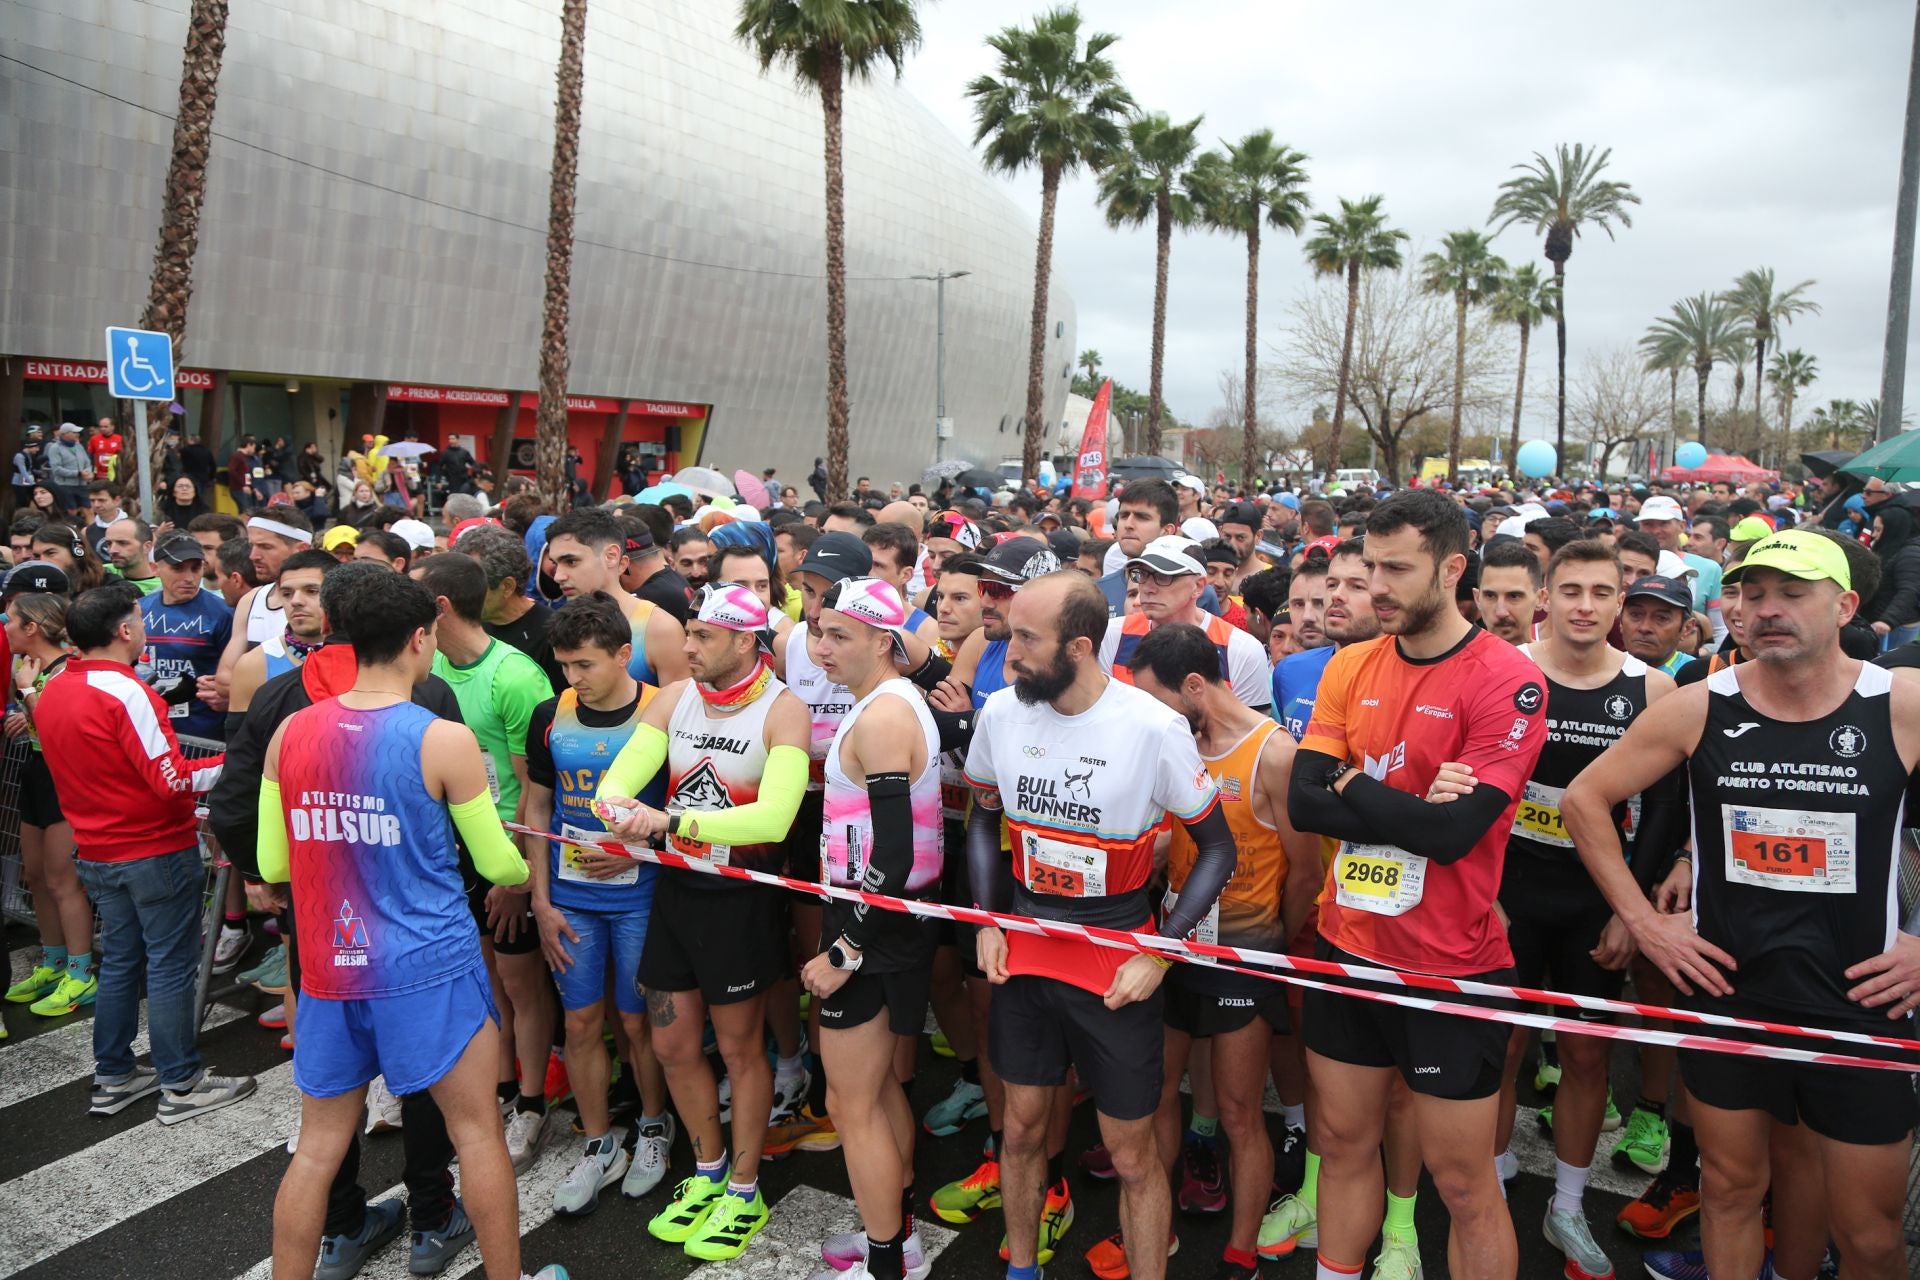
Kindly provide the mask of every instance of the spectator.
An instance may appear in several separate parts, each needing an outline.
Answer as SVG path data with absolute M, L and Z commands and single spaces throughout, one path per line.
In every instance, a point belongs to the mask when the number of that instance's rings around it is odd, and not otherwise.
M 380 518 L 384 510 L 375 493 L 373 485 L 362 478 L 354 482 L 351 489 L 349 501 L 342 505 L 337 515 L 337 523 L 351 526 L 362 531 L 379 527 Z
M 114 521 L 124 518 L 127 513 L 122 508 L 119 488 L 111 482 L 96 479 L 88 485 L 88 499 L 91 518 L 82 531 L 90 546 L 98 553 L 107 529 Z
M 119 464 L 125 440 L 111 417 L 101 417 L 98 422 L 96 429 L 87 441 L 86 446 L 96 477 L 108 480 L 120 480 Z
M 61 423 L 57 430 L 56 438 L 46 451 L 49 483 L 61 516 L 77 515 L 84 507 L 86 502 L 85 486 L 93 477 L 91 460 L 80 440 L 80 429 L 75 423 Z
M 36 424 L 24 427 L 22 444 L 14 455 L 11 480 L 17 509 L 30 506 L 35 491 L 39 486 L 39 472 L 43 464 L 44 447 L 41 430 Z
M 828 474 L 825 467 L 823 458 L 816 457 L 813 468 L 808 477 L 808 483 L 815 493 L 818 500 L 824 503 L 827 499 Z
M 245 435 L 229 458 L 226 471 L 226 482 L 231 498 L 242 513 L 249 512 L 262 503 L 255 481 L 259 450 L 258 441 L 251 435 Z
M 210 447 L 196 434 L 186 439 L 179 451 L 179 459 L 182 473 L 194 479 L 202 494 L 210 494 L 215 480 L 216 459 Z
M 314 486 L 317 491 L 325 491 L 331 487 L 332 479 L 330 471 L 317 443 L 308 442 L 299 453 L 296 466 L 299 478 Z
M 1916 539 L 1912 509 L 1888 502 L 1873 509 L 1873 552 L 1880 561 L 1882 576 L 1877 590 L 1861 609 L 1862 617 L 1883 640 L 1890 634 L 1912 626 L 1920 620 L 1920 539 Z M 1904 643 L 1909 637 L 1904 635 L 1892 640 L 1894 644 Z
M 316 528 L 325 525 L 330 515 L 329 505 L 324 495 L 306 480 L 296 479 L 286 483 L 281 501 L 288 501 L 309 518 Z
M 71 524 L 49 522 L 35 531 L 31 547 L 32 558 L 52 562 L 66 574 L 76 595 L 101 584 L 106 576 L 104 561 Z
M 192 761 L 182 753 L 161 700 L 131 669 L 147 640 L 137 597 L 128 587 L 116 585 L 85 592 L 67 611 L 68 638 L 79 656 L 37 698 L 32 713 L 77 843 L 78 871 L 101 918 L 101 953 L 93 1027 L 95 1073 L 90 1114 L 115 1115 L 142 1097 L 160 1091 L 159 1121 L 167 1126 L 231 1105 L 256 1091 L 253 1078 L 216 1075 L 203 1067 L 196 1044 L 195 977 L 204 878 L 198 844 L 194 796 L 207 790 L 219 774 L 222 757 Z M 143 970 L 153 1068 L 139 1067 L 131 1051 L 138 1026 Z M 102 777 L 117 780 L 118 789 L 101 788 Z
M 44 521 L 60 521 L 67 518 L 67 513 L 62 509 L 60 501 L 53 489 L 46 484 L 36 484 L 31 491 L 27 504 L 28 508 Z
M 436 465 L 448 495 L 474 495 L 477 466 L 475 458 L 464 446 L 456 442 L 449 442 L 440 453 Z
M 201 494 L 199 484 L 190 475 L 182 474 L 170 485 L 165 496 L 158 502 L 160 523 L 172 525 L 177 530 L 186 530 L 194 519 L 211 511 Z

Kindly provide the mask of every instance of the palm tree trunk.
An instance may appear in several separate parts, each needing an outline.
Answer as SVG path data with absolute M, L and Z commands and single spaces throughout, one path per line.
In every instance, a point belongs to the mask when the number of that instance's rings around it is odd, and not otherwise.
M 1352 350 L 1357 318 L 1358 292 L 1360 277 L 1360 265 L 1357 259 L 1347 263 L 1347 310 L 1336 387 L 1336 398 L 1333 420 L 1329 438 L 1329 457 L 1325 477 L 1331 482 L 1340 466 L 1342 438 L 1349 395 Z
M 1793 451 L 1792 420 L 1794 396 L 1794 389 L 1791 378 L 1782 384 L 1783 399 L 1782 442 L 1781 464 L 1782 470 Z
M 1678 422 L 1677 415 L 1677 402 L 1678 366 L 1669 370 L 1670 376 L 1670 444 L 1677 441 Z
M 1558 298 L 1555 313 L 1557 349 L 1556 455 L 1556 466 L 1564 470 L 1566 463 L 1565 443 L 1566 423 L 1566 356 L 1567 344 L 1565 314 L 1564 261 L 1559 259 L 1553 263 Z
M 1513 417 L 1507 459 L 1509 467 L 1514 465 L 1513 460 L 1518 453 L 1530 333 L 1530 324 L 1523 318 L 1520 322 L 1520 349 Z
M 587 0 L 563 0 L 561 54 L 558 68 L 554 147 L 550 184 L 550 204 L 536 435 L 536 471 L 538 491 L 550 510 L 566 511 L 567 385 L 570 369 L 569 334 L 571 273 L 580 127 L 583 93 L 583 54 Z
M 1696 365 L 1697 387 L 1697 405 L 1696 438 L 1705 447 L 1707 434 L 1706 425 L 1706 399 L 1708 383 L 1711 371 L 1711 364 L 1703 370 Z
M 141 328 L 166 332 L 172 340 L 174 368 L 181 368 L 198 234 L 224 50 L 229 0 L 193 0 L 189 15 L 169 164 L 165 181 L 162 215 Z M 157 494 L 162 486 L 166 432 L 172 417 L 165 403 L 149 403 L 147 418 L 152 485 Z M 154 511 L 140 513 L 150 521 L 156 518 Z M 136 480 L 129 466 L 120 473 Z
M 1249 224 L 1245 330 L 1245 383 L 1243 395 L 1242 483 L 1250 493 L 1255 491 L 1255 477 L 1260 469 L 1258 463 L 1256 386 L 1257 376 L 1257 330 L 1260 227 L 1257 216 Z
M 850 448 L 850 411 L 847 365 L 844 187 L 842 126 L 843 112 L 843 55 L 839 46 L 828 42 L 820 48 L 819 86 L 823 110 L 826 199 L 827 369 L 827 441 L 828 501 L 841 502 L 849 490 Z
M 1755 413 L 1757 422 L 1764 423 L 1762 404 L 1764 381 L 1764 361 L 1767 344 L 1767 339 L 1763 334 L 1756 332 L 1755 339 L 1756 344 L 1755 369 Z
M 1459 459 L 1461 450 L 1464 383 L 1464 355 L 1468 304 L 1465 290 L 1456 291 L 1456 350 L 1454 366 L 1453 405 L 1453 419 L 1449 434 L 1448 467 L 1447 475 L 1449 487 L 1457 484 Z
M 1043 431 L 1045 353 L 1050 267 L 1055 215 L 1061 172 L 1058 164 L 1043 164 L 1043 201 L 1037 241 L 1034 292 L 1030 329 L 1029 369 L 1022 458 L 1022 484 L 1031 484 L 1037 479 Z
M 1156 199 L 1156 268 L 1150 355 L 1150 371 L 1146 453 L 1156 455 L 1160 452 L 1162 436 L 1164 352 L 1173 210 L 1170 190 L 1163 185 Z

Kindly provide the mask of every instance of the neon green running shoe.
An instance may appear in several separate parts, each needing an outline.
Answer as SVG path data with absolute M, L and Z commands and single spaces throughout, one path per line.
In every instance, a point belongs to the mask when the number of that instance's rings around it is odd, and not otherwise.
M 720 1195 L 707 1213 L 698 1230 L 685 1242 L 684 1251 L 688 1256 L 704 1261 L 727 1261 L 738 1257 L 766 1224 L 771 1212 L 757 1185 L 750 1198 L 727 1191 Z
M 931 1050 L 938 1056 L 950 1059 L 955 1058 L 956 1054 L 943 1031 L 936 1029 L 929 1037 Z
M 1288 1194 L 1272 1204 L 1262 1220 L 1257 1237 L 1256 1252 L 1259 1257 L 1270 1261 L 1285 1258 L 1298 1249 L 1314 1250 L 1318 1245 L 1317 1222 L 1317 1205 L 1303 1200 L 1298 1195 Z
M 53 990 L 30 1006 L 31 1012 L 44 1017 L 57 1017 L 72 1013 L 80 1007 L 93 1004 L 97 990 L 97 980 L 92 976 L 81 979 L 64 972 Z
M 946 1223 L 961 1224 L 973 1221 L 983 1213 L 1000 1208 L 1002 1204 L 999 1162 L 989 1156 L 975 1171 L 962 1180 L 944 1185 L 932 1194 L 929 1203 L 936 1216 Z
M 714 1180 L 697 1173 L 678 1184 L 668 1205 L 648 1222 L 647 1231 L 655 1238 L 668 1243 L 685 1243 L 699 1231 L 725 1189 L 725 1180 Z
M 1636 1107 L 1628 1118 L 1621 1136 L 1613 1149 L 1612 1160 L 1615 1165 L 1631 1165 L 1648 1174 L 1658 1174 L 1666 1170 L 1671 1142 L 1667 1121 L 1654 1112 Z
M 1619 1130 L 1622 1125 L 1622 1119 L 1609 1089 L 1602 1124 L 1602 1132 L 1611 1132 Z M 1538 1109 L 1538 1123 L 1543 1133 L 1552 1133 L 1554 1107 L 1551 1103 Z
M 63 969 L 45 965 L 38 965 L 26 976 L 7 990 L 5 1000 L 10 1003 L 31 1003 L 38 1000 L 56 987 L 64 973 Z
M 1535 1092 L 1545 1094 L 1557 1089 L 1562 1077 L 1562 1069 L 1557 1061 L 1548 1061 L 1543 1055 L 1538 1060 L 1533 1080 Z

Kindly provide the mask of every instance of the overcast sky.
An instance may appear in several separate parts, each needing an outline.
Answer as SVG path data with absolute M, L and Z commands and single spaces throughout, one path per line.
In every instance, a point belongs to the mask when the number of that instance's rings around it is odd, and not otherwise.
M 1802 403 L 1878 396 L 1899 146 L 1915 5 L 1895 0 L 1620 1 L 1583 7 L 1489 0 L 1313 5 L 1293 0 L 1081 0 L 1087 26 L 1121 36 L 1111 53 L 1139 103 L 1182 119 L 1205 113 L 1202 135 L 1210 144 L 1265 126 L 1308 156 L 1314 208 L 1380 192 L 1392 221 L 1429 247 L 1449 230 L 1484 226 L 1498 183 L 1534 151 L 1577 140 L 1613 148 L 1611 174 L 1641 195 L 1630 230 L 1583 235 L 1568 264 L 1569 376 L 1587 351 L 1632 342 L 1678 297 L 1724 287 L 1744 269 L 1772 265 L 1784 285 L 1812 277 L 1823 314 L 1795 321 L 1785 339 L 1817 356 L 1822 377 Z M 1108 231 L 1086 175 L 1062 185 L 1054 262 L 1076 298 L 1081 346 L 1099 349 L 1112 376 L 1145 390 L 1152 301 L 1153 231 Z M 1195 232 L 1174 239 L 1167 341 L 1166 400 L 1189 422 L 1218 405 L 1217 373 L 1241 363 L 1245 249 L 1241 241 Z M 983 37 L 1038 12 L 1042 0 L 949 0 L 922 6 L 926 45 L 908 67 L 904 84 L 964 138 L 973 134 L 965 83 L 994 66 Z M 1309 275 L 1294 237 L 1268 236 L 1261 258 L 1263 360 Z M 1528 434 L 1551 434 L 1552 334 L 1530 360 Z M 1540 238 L 1516 225 L 1495 242 L 1509 262 L 1540 258 Z M 1038 174 L 1003 179 L 1011 196 L 1038 217 Z

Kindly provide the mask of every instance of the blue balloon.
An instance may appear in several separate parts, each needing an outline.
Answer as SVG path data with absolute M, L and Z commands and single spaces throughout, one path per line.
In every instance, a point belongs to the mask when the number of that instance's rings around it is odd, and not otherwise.
M 1543 440 L 1531 440 L 1522 444 L 1515 455 L 1516 467 L 1521 474 L 1529 478 L 1538 479 L 1552 474 L 1555 469 L 1557 458 L 1554 446 Z
M 1705 446 L 1696 441 L 1681 444 L 1676 450 L 1674 457 L 1677 466 L 1687 469 L 1696 469 L 1707 460 L 1708 452 Z

